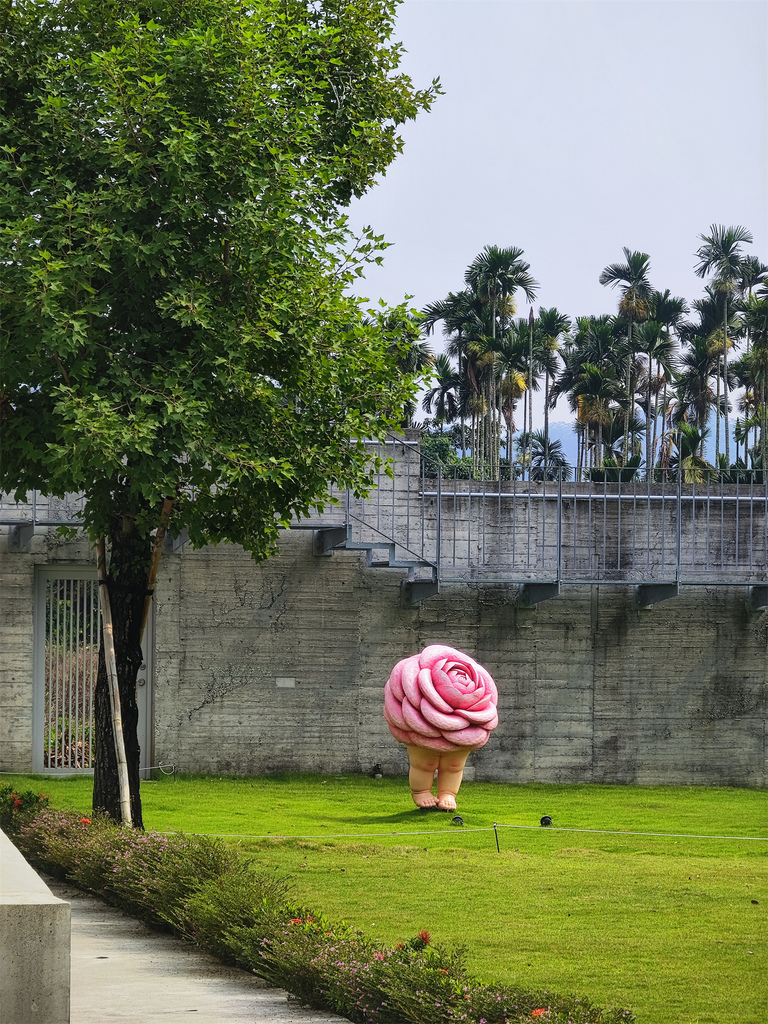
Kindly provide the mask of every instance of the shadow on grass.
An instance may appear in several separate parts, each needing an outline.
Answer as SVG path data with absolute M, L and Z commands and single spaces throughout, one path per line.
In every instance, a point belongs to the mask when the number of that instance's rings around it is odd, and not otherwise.
M 434 809 L 421 809 L 415 808 L 392 814 L 374 814 L 340 817 L 336 821 L 359 825 L 374 826 L 388 824 L 407 824 L 412 825 L 422 823 L 441 823 L 449 822 L 451 818 L 451 812 Z

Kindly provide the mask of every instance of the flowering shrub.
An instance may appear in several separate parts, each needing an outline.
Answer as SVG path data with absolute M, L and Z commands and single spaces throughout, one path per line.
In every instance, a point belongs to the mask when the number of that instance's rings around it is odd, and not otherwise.
M 14 819 L 18 820 L 20 816 L 25 817 L 33 814 L 43 807 L 47 806 L 49 798 L 46 794 L 27 791 L 22 793 L 15 791 L 9 784 L 1 784 L 0 789 L 0 828 L 6 832 L 14 832 Z
M 626 1010 L 604 1010 L 576 998 L 483 984 L 466 973 L 463 951 L 448 951 L 433 943 L 426 929 L 391 949 L 292 901 L 286 884 L 258 870 L 219 840 L 180 834 L 169 836 L 116 827 L 109 818 L 51 810 L 39 796 L 37 811 L 21 813 L 29 796 L 9 793 L 0 798 L 13 840 L 27 857 L 45 871 L 67 879 L 155 927 L 170 929 L 219 957 L 282 986 L 303 1003 L 340 1014 L 357 1024 L 512 1024 L 542 1020 L 559 1024 L 631 1024 L 636 1018 Z

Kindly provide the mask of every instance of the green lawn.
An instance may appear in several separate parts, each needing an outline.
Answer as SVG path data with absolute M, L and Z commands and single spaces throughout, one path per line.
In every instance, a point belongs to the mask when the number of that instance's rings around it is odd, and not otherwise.
M 452 826 L 450 814 L 415 810 L 403 779 L 280 775 L 265 778 L 165 777 L 142 786 L 146 828 L 260 837 L 239 839 L 242 849 L 268 869 L 291 878 L 297 899 L 391 944 L 427 928 L 436 942 L 467 947 L 469 969 L 482 978 L 584 995 L 601 1004 L 626 1006 L 637 1013 L 640 1024 L 764 1024 L 768 1019 L 767 948 L 768 842 L 737 838 L 696 838 L 766 836 L 766 793 L 758 791 L 696 787 L 557 786 L 466 783 L 459 797 L 464 826 Z M 72 778 L 38 783 L 55 806 L 89 808 L 90 779 Z M 543 814 L 553 817 L 553 829 L 538 826 Z M 497 822 L 501 853 L 496 850 L 493 822 Z M 24 789 L 30 781 L 9 779 Z

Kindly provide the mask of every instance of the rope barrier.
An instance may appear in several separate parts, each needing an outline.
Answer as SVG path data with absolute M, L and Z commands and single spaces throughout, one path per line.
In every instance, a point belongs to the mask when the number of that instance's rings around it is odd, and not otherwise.
M 462 825 L 449 833 L 432 830 L 417 830 L 365 833 L 338 833 L 290 834 L 286 835 L 272 834 L 208 833 L 188 832 L 184 834 L 213 838 L 265 839 L 277 840 L 303 839 L 370 838 L 384 838 L 393 836 L 452 835 L 456 836 L 461 833 L 495 832 L 497 850 L 500 852 L 497 829 L 529 830 L 539 832 L 543 830 L 541 825 L 534 826 L 495 823 L 488 827 L 468 828 Z M 571 828 L 551 825 L 543 831 L 584 834 L 628 836 L 658 838 L 707 839 L 735 841 L 747 841 L 768 842 L 768 837 L 678 833 L 637 832 L 632 831 Z M 163 774 L 175 776 L 176 768 L 175 764 L 161 763 L 141 771 L 159 769 Z M 0 775 L 13 775 L 17 776 L 38 775 L 42 773 L 0 772 Z M 172 830 L 159 830 L 159 834 L 171 835 L 176 833 Z
M 47 772 L 43 770 L 36 772 L 22 772 L 16 771 L 12 772 L 0 771 L 0 775 L 12 775 L 18 777 L 36 777 L 59 778 L 66 777 L 59 768 L 54 772 Z M 161 761 L 159 765 L 154 766 L 140 767 L 140 772 L 159 770 L 165 775 L 176 775 L 176 765 L 171 763 L 165 763 Z M 69 769 L 65 768 L 64 772 L 70 775 L 81 773 L 84 775 L 90 774 L 93 769 Z
M 545 829 L 540 826 L 494 824 L 490 827 L 468 828 L 462 826 L 458 829 L 449 833 L 434 830 L 363 833 L 328 834 L 323 833 L 278 835 L 269 833 L 263 834 L 190 833 L 186 834 L 215 838 L 268 839 L 276 840 L 293 839 L 375 838 L 384 838 L 393 836 L 450 835 L 454 836 L 460 833 L 481 832 L 495 832 L 498 837 L 497 829 L 503 828 L 535 831 L 580 833 L 629 836 L 657 837 L 661 838 L 708 839 L 768 842 L 768 837 L 661 833 L 567 828 L 550 826 Z M 175 834 L 171 831 L 163 831 L 159 834 Z

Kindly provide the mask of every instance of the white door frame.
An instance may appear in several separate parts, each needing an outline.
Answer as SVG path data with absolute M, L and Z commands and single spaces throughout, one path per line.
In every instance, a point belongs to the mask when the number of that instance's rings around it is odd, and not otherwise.
M 50 579 L 97 580 L 96 568 L 92 565 L 58 563 L 60 564 L 36 566 L 33 627 L 34 633 L 32 762 L 33 770 L 37 773 L 56 775 L 75 774 L 93 774 L 93 768 L 62 767 L 46 767 L 45 762 L 45 722 L 47 710 L 45 704 L 46 634 L 47 609 L 46 604 L 47 584 Z M 150 615 L 142 647 L 144 659 L 137 677 L 137 701 L 139 713 L 138 736 L 141 752 L 140 758 L 141 778 L 148 778 L 152 759 L 153 681 L 154 616 Z

